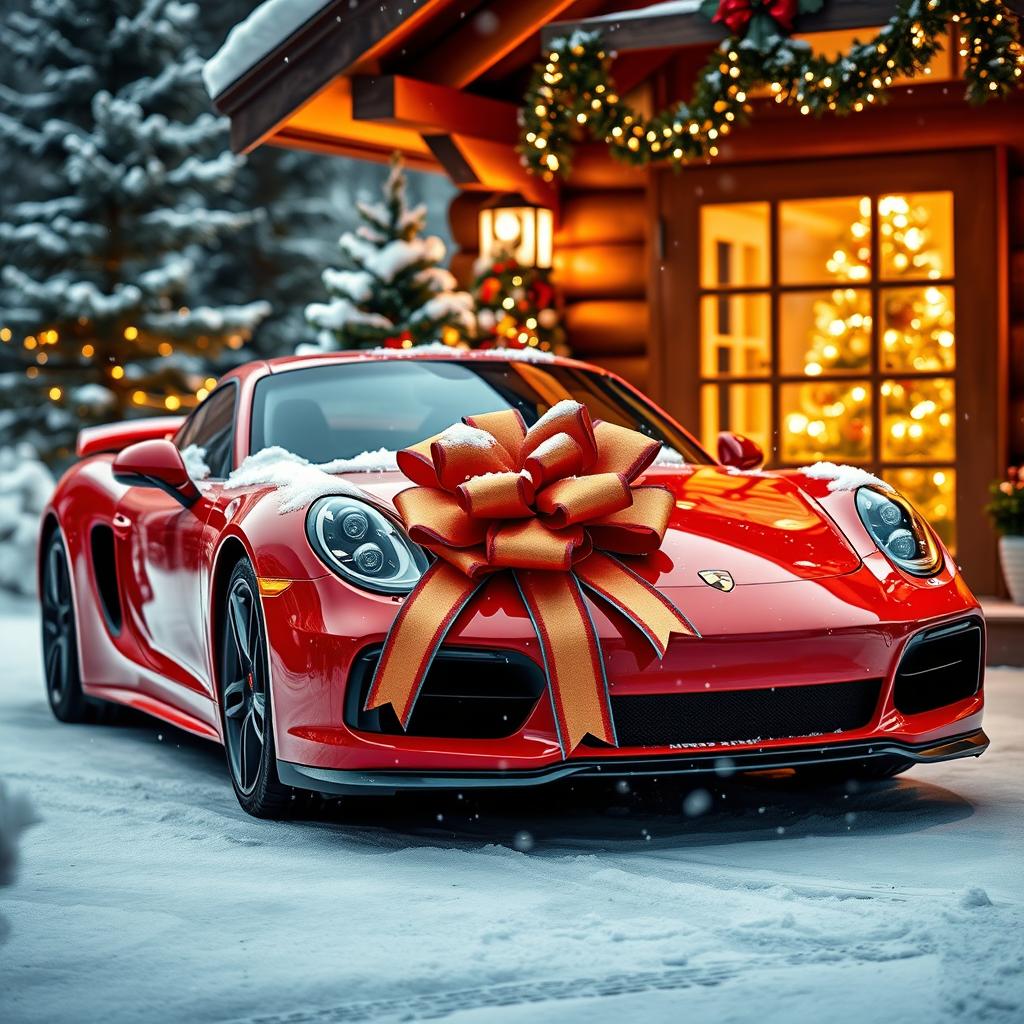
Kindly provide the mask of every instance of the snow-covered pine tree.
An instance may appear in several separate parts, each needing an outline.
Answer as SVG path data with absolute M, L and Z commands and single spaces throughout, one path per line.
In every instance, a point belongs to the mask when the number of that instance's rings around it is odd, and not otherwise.
M 440 265 L 445 256 L 444 242 L 436 236 L 423 236 L 427 214 L 425 206 L 409 207 L 406 200 L 406 178 L 400 157 L 395 156 L 383 188 L 383 202 L 356 204 L 362 223 L 355 231 L 346 231 L 339 240 L 343 261 L 341 267 L 325 270 L 322 279 L 332 300 L 307 306 L 307 319 L 320 330 L 320 348 L 339 348 L 406 347 L 438 340 L 454 344 L 473 329 L 473 299 L 467 292 L 457 291 L 454 276 Z M 316 346 L 300 346 L 300 350 L 313 350 Z
M 54 479 L 49 469 L 37 459 L 31 446 L 24 442 L 13 447 L 0 447 L 0 588 L 26 595 L 34 595 L 36 591 L 36 557 L 40 518 L 53 493 Z
M 305 320 L 305 307 L 324 293 L 320 273 L 334 258 L 340 228 L 352 223 L 355 217 L 342 217 L 333 194 L 345 161 L 336 157 L 273 147 L 261 147 L 247 157 L 231 193 L 238 209 L 259 210 L 262 215 L 236 237 L 235 243 L 217 250 L 203 266 L 203 291 L 210 301 L 243 302 L 254 294 L 269 302 L 273 311 L 259 326 L 238 358 L 269 357 L 292 352 L 301 339 L 311 334 Z M 372 166 L 364 163 L 357 171 Z
M 0 48 L 20 66 L 19 88 L 0 87 L 0 144 L 16 155 L 21 172 L 5 185 L 11 198 L 0 211 L 0 264 L 3 268 L 0 315 L 0 426 L 6 437 L 26 439 L 48 454 L 64 455 L 79 423 L 119 417 L 128 413 L 187 408 L 203 395 L 211 358 L 224 346 L 238 347 L 269 309 L 262 301 L 218 308 L 192 304 L 192 268 L 204 249 L 251 222 L 252 214 L 230 209 L 225 199 L 238 163 L 226 149 L 226 123 L 211 114 L 201 79 L 202 61 L 191 45 L 197 6 L 172 0 L 33 0 L 26 11 L 12 13 L 0 30 Z

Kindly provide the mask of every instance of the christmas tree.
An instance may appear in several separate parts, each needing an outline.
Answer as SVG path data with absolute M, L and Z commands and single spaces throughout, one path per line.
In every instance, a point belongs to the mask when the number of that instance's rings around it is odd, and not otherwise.
M 926 283 L 942 274 L 941 257 L 931 238 L 928 210 L 912 205 L 905 196 L 887 196 L 878 201 L 878 225 L 881 261 L 889 280 L 906 279 L 925 282 L 882 292 L 881 365 L 895 377 L 881 385 L 884 458 L 895 462 L 927 452 L 932 459 L 952 459 L 952 383 L 899 374 L 952 370 L 955 342 L 952 297 L 948 289 Z M 816 302 L 803 372 L 810 377 L 870 371 L 872 320 L 867 294 L 853 287 L 871 278 L 871 199 L 860 201 L 859 214 L 826 263 L 837 284 L 826 299 Z M 871 390 L 860 381 L 821 381 L 800 387 L 800 408 L 787 416 L 783 450 L 786 461 L 805 462 L 821 458 L 860 461 L 870 459 Z
M 28 595 L 36 592 L 36 554 L 40 517 L 51 497 L 54 487 L 54 479 L 49 469 L 35 457 L 35 453 L 29 445 L 23 443 L 15 446 L 0 448 L 0 588 Z
M 469 293 L 457 291 L 454 276 L 440 265 L 445 256 L 445 245 L 437 236 L 423 236 L 427 212 L 425 206 L 409 207 L 406 198 L 406 177 L 400 160 L 396 155 L 384 185 L 382 203 L 356 203 L 362 224 L 354 231 L 346 231 L 339 240 L 343 265 L 323 272 L 323 282 L 331 296 L 330 302 L 310 304 L 306 311 L 309 322 L 320 330 L 320 349 L 337 348 L 408 347 L 437 340 L 454 345 L 474 329 L 473 302 Z M 302 346 L 305 351 L 316 346 Z
M 0 143 L 16 155 L 20 169 L 0 219 L 0 263 L 3 267 L 0 322 L 0 425 L 7 435 L 30 440 L 47 453 L 64 455 L 81 422 L 116 419 L 132 412 L 175 411 L 192 406 L 211 387 L 210 361 L 223 347 L 238 348 L 270 309 L 262 302 L 216 307 L 193 305 L 191 297 L 195 273 L 207 250 L 252 221 L 252 214 L 230 209 L 226 200 L 238 163 L 226 149 L 226 123 L 210 114 L 201 79 L 202 62 L 192 45 L 197 6 L 166 0 L 33 0 L 27 11 L 12 14 L 0 30 L 0 45 L 21 68 L 20 87 L 0 89 Z
M 500 253 L 496 259 L 479 268 L 473 287 L 473 295 L 477 310 L 477 331 L 474 344 L 482 348 L 535 348 L 564 355 L 568 353 L 564 332 L 556 306 L 556 292 L 550 281 L 550 270 L 521 265 L 510 253 Z

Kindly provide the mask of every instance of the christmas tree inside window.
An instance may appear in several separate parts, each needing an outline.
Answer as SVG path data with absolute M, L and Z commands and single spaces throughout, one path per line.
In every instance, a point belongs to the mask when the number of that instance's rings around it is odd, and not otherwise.
M 706 444 L 723 428 L 744 432 L 764 446 L 774 465 L 800 466 L 822 460 L 861 465 L 883 475 L 919 505 L 949 544 L 955 542 L 956 370 L 955 273 L 953 262 L 953 200 L 950 192 L 840 196 L 758 203 L 713 204 L 703 207 L 701 222 L 701 335 L 702 427 Z

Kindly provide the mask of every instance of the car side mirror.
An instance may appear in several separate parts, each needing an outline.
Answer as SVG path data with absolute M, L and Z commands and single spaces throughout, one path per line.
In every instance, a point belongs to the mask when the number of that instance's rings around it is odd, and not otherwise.
M 764 461 L 764 454 L 759 445 L 750 439 L 740 434 L 729 431 L 725 431 L 718 434 L 717 447 L 718 460 L 721 464 L 742 470 L 751 470 L 760 468 Z
M 113 464 L 113 475 L 118 482 L 131 486 L 154 487 L 163 490 L 188 509 L 200 498 L 200 490 L 189 476 L 179 451 L 171 441 L 166 439 L 152 439 L 138 442 L 128 446 L 118 453 Z

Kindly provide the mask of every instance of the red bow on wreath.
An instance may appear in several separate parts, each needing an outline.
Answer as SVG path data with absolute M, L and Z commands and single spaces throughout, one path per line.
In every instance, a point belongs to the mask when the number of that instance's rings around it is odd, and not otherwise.
M 584 405 L 569 400 L 557 403 L 528 430 L 514 409 L 468 417 L 444 432 L 397 453 L 398 467 L 417 485 L 398 494 L 394 501 L 411 539 L 438 556 L 402 606 L 387 637 L 366 702 L 367 710 L 390 704 L 405 728 L 433 657 L 455 619 L 491 575 L 511 572 L 540 642 L 563 754 L 571 752 L 589 734 L 613 746 L 616 742 L 600 644 L 582 592 L 584 588 L 626 616 L 662 658 L 671 634 L 699 635 L 671 601 L 616 556 L 647 554 L 659 548 L 675 502 L 667 488 L 632 484 L 656 457 L 661 444 L 635 431 L 606 422 L 594 423 Z
M 788 31 L 792 31 L 794 19 L 798 11 L 798 0 L 720 0 L 717 12 L 712 18 L 713 22 L 723 23 L 733 35 L 740 35 L 747 26 L 756 12 L 762 11 L 768 14 L 781 26 Z

